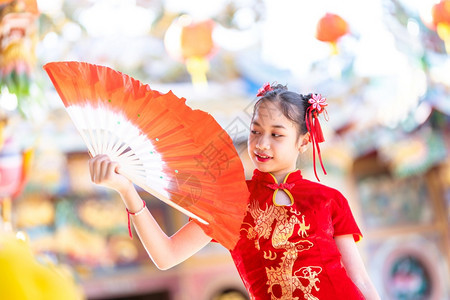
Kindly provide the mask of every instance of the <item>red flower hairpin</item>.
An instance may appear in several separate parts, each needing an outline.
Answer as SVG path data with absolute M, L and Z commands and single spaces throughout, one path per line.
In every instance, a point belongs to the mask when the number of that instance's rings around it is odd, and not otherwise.
M 259 89 L 257 94 L 256 96 L 258 97 L 263 96 L 269 91 L 273 91 L 272 87 L 271 87 L 270 83 L 266 82 L 268 83 L 266 83 Z
M 312 97 L 309 99 L 309 103 L 311 103 L 312 109 L 312 110 L 316 110 L 319 115 L 325 108 L 328 104 L 327 102 L 326 104 L 326 98 L 324 98 L 320 95 L 322 94 L 312 94 Z

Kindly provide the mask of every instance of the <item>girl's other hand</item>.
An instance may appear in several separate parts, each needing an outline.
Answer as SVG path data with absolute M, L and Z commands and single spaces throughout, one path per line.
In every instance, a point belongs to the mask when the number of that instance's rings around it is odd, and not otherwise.
M 110 160 L 110 158 L 106 155 L 98 155 L 89 160 L 89 166 L 91 178 L 91 181 L 99 185 L 113 189 L 122 194 L 126 193 L 126 191 L 133 187 L 132 182 L 122 175 L 118 174 L 119 164 Z

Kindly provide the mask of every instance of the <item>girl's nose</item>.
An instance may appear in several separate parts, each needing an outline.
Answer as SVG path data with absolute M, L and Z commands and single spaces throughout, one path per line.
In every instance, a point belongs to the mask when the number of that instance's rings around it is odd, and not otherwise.
M 260 150 L 266 150 L 270 149 L 270 144 L 268 140 L 268 139 L 263 136 L 261 136 L 256 142 L 256 148 Z

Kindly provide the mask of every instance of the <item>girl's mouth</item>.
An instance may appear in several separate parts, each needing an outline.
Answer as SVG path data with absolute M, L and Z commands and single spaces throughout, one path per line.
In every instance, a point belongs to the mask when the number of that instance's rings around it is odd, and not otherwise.
M 256 153 L 254 153 L 257 160 L 257 161 L 262 162 L 266 162 L 270 160 L 271 159 L 273 158 L 267 155 Z

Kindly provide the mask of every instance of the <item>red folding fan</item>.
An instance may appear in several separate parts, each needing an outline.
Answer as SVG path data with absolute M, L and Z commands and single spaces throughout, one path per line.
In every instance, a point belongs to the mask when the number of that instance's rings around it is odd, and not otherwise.
M 198 110 L 193 110 L 185 104 L 185 99 L 176 97 L 171 91 L 163 94 L 124 74 L 107 67 L 81 62 L 52 62 L 44 66 L 67 110 L 92 155 L 105 154 L 121 165 L 120 173 L 151 194 L 194 219 L 207 234 L 229 249 L 233 248 L 238 239 L 240 226 L 247 206 L 248 194 L 242 164 L 229 136 L 208 113 Z

